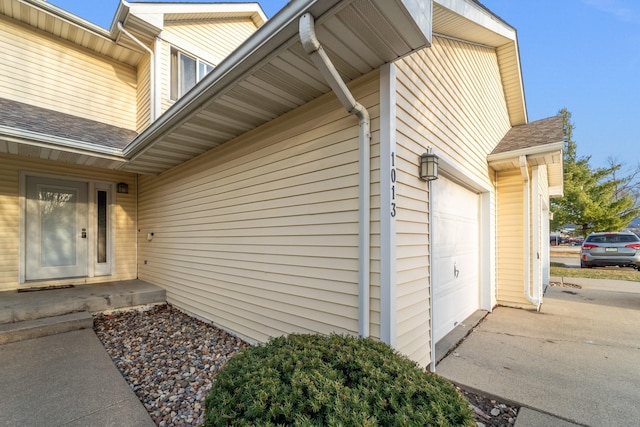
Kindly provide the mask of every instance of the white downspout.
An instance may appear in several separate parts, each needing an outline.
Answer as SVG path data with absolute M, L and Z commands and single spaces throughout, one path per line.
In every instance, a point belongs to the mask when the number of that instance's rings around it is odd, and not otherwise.
M 434 338 L 434 301 L 433 282 L 434 278 L 433 245 L 434 240 L 433 213 L 433 199 L 432 195 L 433 189 L 432 180 L 428 180 L 429 224 L 429 287 L 430 309 L 429 323 L 430 333 L 430 350 L 431 356 L 430 371 L 435 374 L 436 370 L 436 344 Z M 429 151 L 431 154 L 431 149 Z
M 149 90 L 150 104 L 150 122 L 154 122 L 157 116 L 156 105 L 155 100 L 156 96 L 155 91 L 156 70 L 155 57 L 153 50 L 148 47 L 124 28 L 121 22 L 117 22 L 117 27 L 121 32 L 127 36 L 147 52 L 149 53 L 150 57 L 150 86 Z
M 364 337 L 369 337 L 370 310 L 369 306 L 370 292 L 369 278 L 370 274 L 370 135 L 370 117 L 366 108 L 356 101 L 323 49 L 315 35 L 314 18 L 310 13 L 305 13 L 299 19 L 299 32 L 302 45 L 320 73 L 336 95 L 346 110 L 357 117 L 359 121 L 359 267 L 359 334 Z
M 523 241 L 524 245 L 524 264 L 525 268 L 524 287 L 524 295 L 527 300 L 536 306 L 538 311 L 540 307 L 540 302 L 539 298 L 535 298 L 531 293 L 531 286 L 530 282 L 531 278 L 531 265 L 530 252 L 531 238 L 530 234 L 531 230 L 530 211 L 530 184 L 527 159 L 525 155 L 520 155 L 519 160 L 523 180 L 524 200 L 524 237 Z

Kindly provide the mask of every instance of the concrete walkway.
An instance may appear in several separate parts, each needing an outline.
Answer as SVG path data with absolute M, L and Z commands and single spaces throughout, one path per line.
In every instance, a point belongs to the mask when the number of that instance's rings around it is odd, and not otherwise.
M 164 289 L 139 280 L 132 280 L 27 292 L 6 291 L 0 294 L 0 426 L 136 426 L 155 426 L 144 407 L 111 360 L 92 328 L 94 319 L 88 311 L 95 312 L 164 303 L 166 299 Z
M 155 426 L 147 412 L 115 366 L 92 329 L 86 329 L 1 345 L 0 347 L 0 425 L 7 426 L 123 426 Z
M 617 425 L 636 425 L 640 417 L 640 283 L 586 279 L 565 278 L 565 282 L 582 285 L 582 289 L 548 287 L 540 314 L 530 311 L 498 307 L 476 328 L 458 348 L 437 366 L 437 373 L 457 383 L 488 395 L 519 403 L 523 408 L 515 426 L 521 427 L 585 425 L 592 426 Z

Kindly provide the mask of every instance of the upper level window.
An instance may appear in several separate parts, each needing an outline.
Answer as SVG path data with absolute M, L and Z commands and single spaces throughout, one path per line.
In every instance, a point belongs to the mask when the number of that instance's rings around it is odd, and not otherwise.
M 172 47 L 171 52 L 171 91 L 170 96 L 172 100 L 176 100 L 182 96 L 207 74 L 213 70 L 213 66 L 204 62 L 197 58 L 189 56 Z

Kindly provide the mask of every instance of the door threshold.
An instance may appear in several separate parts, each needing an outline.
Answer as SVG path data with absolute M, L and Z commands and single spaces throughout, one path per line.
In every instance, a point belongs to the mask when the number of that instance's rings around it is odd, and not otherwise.
M 18 289 L 17 293 L 29 292 L 33 292 L 49 290 L 65 289 L 69 288 L 73 288 L 76 286 L 74 285 L 69 284 L 67 285 L 56 285 L 45 287 L 38 287 L 22 288 Z

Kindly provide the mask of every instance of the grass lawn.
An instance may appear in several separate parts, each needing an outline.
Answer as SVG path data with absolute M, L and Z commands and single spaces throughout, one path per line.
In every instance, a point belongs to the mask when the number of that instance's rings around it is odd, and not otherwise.
M 551 263 L 550 274 L 552 276 L 569 277 L 576 277 L 602 279 L 608 279 L 640 282 L 640 272 L 629 268 L 606 267 L 589 269 L 587 268 L 570 268 L 564 267 L 564 264 L 555 263 Z

